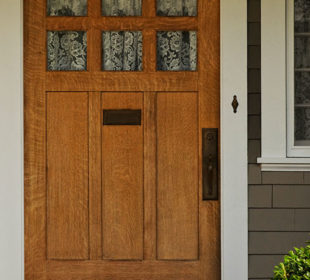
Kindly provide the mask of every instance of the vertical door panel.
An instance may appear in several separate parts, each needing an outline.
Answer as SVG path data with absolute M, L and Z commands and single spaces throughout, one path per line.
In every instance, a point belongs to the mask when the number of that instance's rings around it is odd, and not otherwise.
M 88 93 L 75 93 L 47 93 L 47 216 L 47 249 L 49 259 L 88 259 L 88 147 Z
M 198 126 L 197 93 L 192 92 L 190 93 L 158 93 L 157 102 L 157 149 L 158 157 L 157 161 L 158 175 L 157 207 L 158 259 L 194 260 L 198 258 Z
M 103 203 L 102 207 L 103 217 L 103 255 L 105 259 L 134 260 L 143 259 L 143 123 L 140 125 L 103 125 L 102 132 L 102 161 Z M 102 106 L 104 110 L 111 109 L 142 109 L 143 105 L 143 93 L 102 93 Z

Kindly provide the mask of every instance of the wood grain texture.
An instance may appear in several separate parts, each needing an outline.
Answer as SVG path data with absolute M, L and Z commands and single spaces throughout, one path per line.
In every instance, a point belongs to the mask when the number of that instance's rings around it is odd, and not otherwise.
M 101 161 L 101 92 L 90 92 L 89 95 L 89 223 L 90 245 L 90 259 L 102 259 L 102 215 L 101 206 L 102 200 Z
M 213 0 L 207 1 L 199 0 L 199 23 L 198 34 L 199 62 L 198 66 L 199 76 L 199 123 L 200 127 L 199 144 L 199 151 L 202 151 L 201 132 L 202 128 L 220 128 L 220 0 Z M 199 221 L 200 233 L 199 237 L 201 266 L 200 279 L 205 279 L 203 275 L 212 275 L 212 279 L 217 280 L 221 280 L 221 263 L 220 240 L 220 201 L 202 201 L 202 159 L 200 152 L 199 165 L 199 191 L 200 202 L 199 209 Z M 220 142 L 219 144 L 219 152 L 220 150 Z
M 48 192 L 47 199 L 47 249 L 49 259 L 88 259 L 88 244 L 89 240 L 88 231 L 88 97 L 87 93 L 75 93 L 48 93 L 47 98 L 47 188 Z
M 44 92 L 45 88 L 45 41 L 45 6 L 42 0 L 35 0 L 31 1 L 24 1 L 24 106 L 24 200 L 25 245 L 25 280 L 46 280 L 46 274 L 46 195 L 46 135 L 45 129 L 46 125 L 45 96 Z M 41 274 L 33 276 L 37 272 Z M 41 63 L 33 63 L 33 61 L 39 62 Z
M 151 73 L 141 72 L 142 73 L 132 72 L 111 72 L 104 71 L 102 72 L 81 72 L 77 73 L 67 72 L 46 72 L 46 87 L 48 91 L 127 91 L 198 91 L 198 72 L 176 72 L 172 73 L 162 72 Z M 154 66 L 147 67 L 149 69 L 154 67 L 156 59 L 152 62 L 147 62 Z
M 157 175 L 156 160 L 156 92 L 145 92 L 144 95 L 144 260 L 150 260 L 148 259 L 155 260 L 156 258 L 156 202 L 157 198 L 156 194 L 157 186 L 156 173 Z
M 136 260 L 143 259 L 143 123 L 142 125 L 132 126 L 121 125 L 119 126 L 103 126 L 102 131 L 102 170 L 103 192 L 103 255 L 105 259 L 115 259 Z M 102 100 L 102 109 L 143 109 L 143 93 L 103 93 Z
M 160 21 L 158 17 L 104 17 L 94 18 L 96 17 L 88 18 L 82 18 L 74 17 L 76 18 L 66 17 L 48 17 L 47 20 L 47 29 L 50 30 L 86 30 L 92 27 L 103 30 L 141 30 L 145 29 L 160 30 L 168 30 L 178 28 L 177 30 L 194 30 L 198 28 L 197 22 L 197 18 L 193 17 L 160 17 Z
M 88 0 L 88 17 L 46 17 L 46 0 L 24 1 L 25 30 L 24 35 L 25 99 L 25 280 L 56 280 L 135 279 L 139 280 L 220 279 L 220 201 L 202 201 L 201 168 L 201 137 L 200 132 L 203 127 L 219 127 L 219 106 L 220 102 L 219 81 L 219 50 L 219 14 L 220 0 L 198 0 L 198 17 L 193 18 L 181 17 L 172 18 L 156 17 L 156 0 L 143 0 L 143 17 L 101 17 L 101 0 Z M 46 141 L 46 92 L 66 92 L 89 92 L 88 110 L 89 116 L 89 148 L 89 245 L 89 261 L 53 260 L 47 260 L 47 218 L 46 149 L 49 145 Z M 168 168 L 173 169 L 179 165 L 164 167 L 160 161 L 156 160 L 157 148 L 172 145 L 169 141 L 162 141 L 168 137 L 155 129 L 159 121 L 167 127 L 162 116 L 158 115 L 156 96 L 165 95 L 168 101 L 174 95 L 191 93 L 196 91 L 198 106 L 199 123 L 191 123 L 190 131 L 195 128 L 199 137 L 196 143 L 190 142 L 188 149 L 197 149 L 197 164 L 199 164 L 199 181 L 195 183 L 199 190 L 199 204 L 194 212 L 199 219 L 191 220 L 188 226 L 180 225 L 185 231 L 173 240 L 171 229 L 180 226 L 175 224 L 164 225 L 168 232 L 161 231 L 161 239 L 158 234 L 163 225 L 159 223 L 165 216 L 159 217 L 156 210 L 157 202 L 157 167 L 161 174 L 168 173 Z M 143 72 L 101 72 L 101 30 L 134 30 L 143 31 Z M 160 30 L 198 30 L 198 70 L 194 72 L 156 72 L 156 32 Z M 87 72 L 46 72 L 46 30 L 87 30 L 88 45 Z M 130 137 L 123 137 L 125 133 L 109 130 L 109 138 L 103 139 L 101 114 L 103 108 L 99 91 L 109 97 L 104 104 L 112 109 L 128 106 L 139 107 L 143 112 L 143 121 L 139 131 L 128 131 Z M 106 179 L 103 172 L 107 172 L 101 164 L 101 156 L 106 163 L 121 166 L 118 162 L 121 157 L 121 163 L 128 170 L 119 172 L 119 180 L 133 187 L 121 189 L 111 188 L 111 194 L 115 191 L 114 204 L 109 200 L 110 216 L 115 215 L 111 224 L 120 224 L 129 229 L 132 235 L 120 234 L 112 237 L 109 222 L 103 216 L 106 206 L 103 202 L 105 198 L 102 182 Z M 191 213 L 186 210 L 192 207 L 193 197 L 182 197 L 181 193 L 187 193 L 185 187 L 178 188 L 170 184 L 176 193 L 175 197 L 162 197 L 161 200 L 174 209 L 185 209 L 185 218 Z M 135 154 L 135 166 L 126 167 L 124 156 L 116 147 L 125 143 L 127 147 L 127 154 Z M 182 248 L 172 249 L 182 239 L 181 235 L 188 235 L 190 240 L 185 240 Z M 185 114 L 181 108 L 181 113 L 175 108 L 175 115 L 178 119 L 180 114 L 187 118 L 191 116 L 191 110 Z M 103 142 L 108 140 L 110 158 L 106 157 Z M 105 246 L 109 247 L 112 261 L 108 260 L 109 256 L 105 255 Z M 180 125 L 187 125 L 176 120 L 175 130 L 178 131 Z M 123 98 L 124 94 L 130 96 L 129 92 L 140 98 Z M 176 139 L 173 131 L 168 131 L 170 139 Z M 183 174 L 185 181 L 194 176 L 192 172 L 187 177 Z M 166 109 L 174 104 L 162 102 Z M 172 240 L 172 244 L 165 245 L 164 239 Z M 109 139 L 116 134 L 118 140 L 114 142 Z M 167 155 L 172 154 L 176 146 L 172 146 Z M 117 171 L 111 168 L 108 174 L 113 175 Z M 155 260 L 159 256 L 170 260 Z M 164 164 L 167 159 L 161 151 Z M 170 113 L 161 109 L 164 116 Z M 181 256 L 191 261 L 180 260 Z M 170 191 L 161 189 L 162 193 Z M 194 223 L 197 230 L 194 234 Z M 105 235 L 104 230 L 111 233 Z M 187 139 L 187 135 L 180 135 Z
M 102 29 L 93 24 L 97 22 L 101 19 L 101 1 L 95 0 L 88 0 L 88 17 L 84 20 L 89 21 L 94 21 L 89 24 L 87 23 L 80 29 L 87 30 L 88 50 L 88 71 L 92 72 L 97 71 L 101 71 L 101 53 L 102 47 L 101 45 Z M 80 17 L 77 21 L 78 23 L 83 21 Z M 69 21 L 73 20 L 76 18 L 70 18 Z M 67 22 L 64 27 L 68 28 Z M 64 18 L 63 24 L 67 18 Z M 97 91 L 101 91 L 101 89 Z
M 70 280 L 81 279 L 85 280 L 102 279 L 113 279 L 147 280 L 178 280 L 182 279 L 191 280 L 195 280 L 199 279 L 199 262 L 187 261 L 179 262 L 181 261 L 171 261 L 167 262 L 157 261 L 145 261 L 141 262 L 121 261 L 106 261 L 78 262 L 80 261 L 72 262 L 67 262 L 49 261 L 47 266 L 48 276 L 49 274 L 48 280 Z
M 198 147 L 198 100 L 196 91 L 191 93 L 159 93 L 157 97 L 157 168 L 158 172 L 157 209 L 158 259 L 166 259 L 193 260 L 198 258 Z

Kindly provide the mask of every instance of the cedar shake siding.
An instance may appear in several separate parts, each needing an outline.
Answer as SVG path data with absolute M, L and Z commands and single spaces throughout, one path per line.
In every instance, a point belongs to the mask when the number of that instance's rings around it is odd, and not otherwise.
M 248 155 L 249 193 L 249 279 L 270 279 L 273 275 L 273 270 L 274 266 L 283 259 L 283 255 L 294 247 L 305 246 L 305 241 L 310 240 L 310 172 L 261 172 L 259 165 L 255 162 L 261 153 L 261 70 L 260 25 L 261 13 L 260 0 L 248 0 L 248 147 L 249 151 Z

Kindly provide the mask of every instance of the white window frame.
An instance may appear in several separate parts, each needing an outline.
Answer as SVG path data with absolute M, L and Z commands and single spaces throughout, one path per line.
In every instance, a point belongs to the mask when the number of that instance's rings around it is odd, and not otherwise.
M 248 280 L 248 233 L 247 202 L 247 0 L 221 0 L 221 181 L 221 208 L 222 280 L 229 280 L 236 279 L 241 280 Z M 0 82 L 1 86 L 0 99 L 0 279 L 11 280 L 24 280 L 24 258 L 23 179 L 23 48 L 23 0 L 0 0 L 0 30 L 1 43 L 0 62 Z M 237 114 L 234 114 L 231 105 L 234 95 L 237 95 L 240 104 Z
M 298 147 L 294 146 L 294 13 L 293 0 L 262 0 L 261 5 L 261 49 L 262 103 L 262 157 L 257 159 L 263 171 L 310 171 L 310 147 Z
M 288 131 L 287 136 L 288 145 L 287 150 L 288 157 L 310 157 L 310 146 L 294 146 L 295 138 L 294 140 L 295 120 L 295 92 L 294 59 L 294 39 L 295 35 L 294 28 L 294 0 L 287 0 L 287 127 Z

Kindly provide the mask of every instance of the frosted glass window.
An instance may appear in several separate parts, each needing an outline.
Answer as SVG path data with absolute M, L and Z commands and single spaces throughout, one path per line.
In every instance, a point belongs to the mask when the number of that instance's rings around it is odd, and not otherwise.
M 197 31 L 161 31 L 157 33 L 157 70 L 166 71 L 195 71 L 197 68 Z
M 58 71 L 82 71 L 87 69 L 87 36 L 86 32 L 82 31 L 49 31 L 47 34 L 47 70 Z
M 142 14 L 142 0 L 102 0 L 102 15 L 105 16 L 141 16 Z
M 197 16 L 197 0 L 157 0 L 157 15 L 160 16 Z M 204 1 L 206 0 L 201 0 Z
M 142 71 L 142 31 L 106 31 L 102 33 L 103 52 L 102 59 L 102 69 L 108 71 Z
M 310 0 L 295 0 L 295 13 L 294 25 L 295 35 L 294 46 L 295 82 L 295 146 L 310 146 Z
M 50 16 L 87 16 L 87 0 L 47 0 L 47 15 Z

